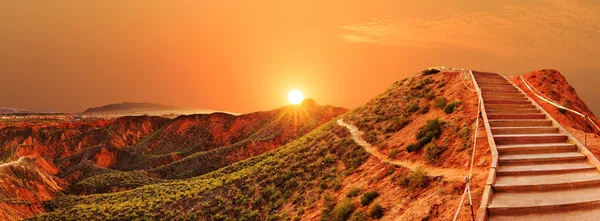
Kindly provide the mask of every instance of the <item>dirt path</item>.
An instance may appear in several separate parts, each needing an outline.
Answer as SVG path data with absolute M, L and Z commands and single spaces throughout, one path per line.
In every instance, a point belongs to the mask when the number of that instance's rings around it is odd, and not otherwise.
M 412 170 L 416 170 L 417 167 L 421 167 L 425 169 L 429 175 L 434 176 L 441 176 L 445 178 L 449 181 L 458 182 L 464 182 L 465 176 L 469 173 L 468 169 L 443 168 L 438 168 L 429 166 L 425 164 L 401 160 L 392 160 L 387 156 L 379 152 L 376 147 L 374 147 L 362 138 L 363 132 L 361 131 L 355 126 L 344 122 L 343 119 L 340 119 L 336 122 L 341 126 L 347 128 L 351 134 L 354 141 L 365 149 L 369 153 L 373 156 L 377 158 L 382 162 L 396 165 L 411 169 Z M 480 172 L 478 171 L 473 171 L 474 176 Z

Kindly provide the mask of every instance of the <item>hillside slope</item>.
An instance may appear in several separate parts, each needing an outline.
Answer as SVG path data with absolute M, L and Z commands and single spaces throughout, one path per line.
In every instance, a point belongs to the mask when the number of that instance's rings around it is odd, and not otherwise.
M 551 69 L 543 69 L 524 74 L 522 75 L 538 94 L 541 93 L 545 96 L 562 105 L 586 115 L 600 127 L 600 122 L 596 116 L 587 106 L 583 100 L 578 96 L 576 89 L 569 84 L 567 80 L 559 71 Z M 519 76 L 514 76 L 509 79 L 524 91 L 528 96 L 532 98 L 565 128 L 583 144 L 585 143 L 587 131 L 588 149 L 597 156 L 600 156 L 600 131 L 593 126 L 583 118 L 575 114 L 568 111 L 562 111 L 558 108 L 536 97 L 525 85 Z
M 23 156 L 21 159 L 5 164 L 0 165 L 0 220 L 15 220 L 30 217 L 38 213 L 43 212 L 42 202 L 52 199 L 62 190 L 67 186 L 66 182 L 54 176 L 59 171 L 51 163 L 41 158 L 31 159 Z
M 92 194 L 84 196 L 65 195 L 46 204 L 47 213 L 34 218 L 38 220 L 51 219 L 86 219 L 90 218 L 123 220 L 136 218 L 194 220 L 348 220 L 367 220 L 378 218 L 385 220 L 448 220 L 453 216 L 465 186 L 464 181 L 456 178 L 468 174 L 471 156 L 471 145 L 477 106 L 476 94 L 468 91 L 462 81 L 463 76 L 469 85 L 468 77 L 458 72 L 443 72 L 434 74 L 417 76 L 394 84 L 385 92 L 366 104 L 281 147 L 203 175 L 179 180 L 165 180 L 128 191 L 105 194 Z M 472 189 L 475 203 L 479 203 L 490 160 L 485 134 L 479 133 Z M 340 118 L 355 125 L 365 132 L 365 139 L 371 142 L 386 158 L 385 162 L 356 143 L 347 129 L 336 124 Z M 427 169 L 416 168 L 412 170 L 404 167 L 404 163 L 442 170 L 449 168 L 453 173 L 428 175 Z M 460 218 L 470 217 L 467 207 L 463 207 Z
M 164 179 L 179 179 L 201 175 L 234 163 L 272 150 L 307 133 L 333 118 L 348 110 L 331 106 L 322 106 L 311 100 L 307 100 L 300 105 L 284 107 L 269 111 L 247 114 L 238 116 L 221 113 L 181 116 L 175 119 L 147 116 L 123 117 L 112 120 L 102 120 L 90 122 L 62 123 L 47 125 L 34 125 L 24 124 L 0 129 L 1 161 L 10 161 L 25 156 L 30 158 L 47 159 L 50 166 L 57 167 L 56 171 L 48 176 L 56 179 L 63 180 L 62 193 L 79 195 L 125 191 L 146 185 L 168 182 Z M 18 211 L 24 218 L 44 211 L 39 205 L 30 212 Z M 37 180 L 25 176 L 24 181 L 33 185 L 44 185 Z M 34 173 L 36 168 L 26 168 L 27 173 Z

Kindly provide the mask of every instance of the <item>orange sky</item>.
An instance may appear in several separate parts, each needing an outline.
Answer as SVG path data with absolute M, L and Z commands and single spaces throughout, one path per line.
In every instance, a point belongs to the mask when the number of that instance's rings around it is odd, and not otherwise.
M 320 103 L 353 108 L 364 103 L 393 83 L 428 67 L 442 65 L 513 74 L 519 74 L 542 68 L 555 68 L 562 72 L 597 114 L 600 109 L 600 102 L 593 99 L 598 90 L 596 74 L 600 69 L 600 4 L 592 0 L 570 1 L 444 1 L 399 1 L 312 0 L 294 1 L 268 0 L 246 1 L 209 0 L 201 1 L 82 1 L 14 1 L 0 1 L 0 106 L 78 112 L 90 107 L 125 101 L 150 102 L 244 113 L 275 108 L 287 104 L 287 92 L 295 87 Z

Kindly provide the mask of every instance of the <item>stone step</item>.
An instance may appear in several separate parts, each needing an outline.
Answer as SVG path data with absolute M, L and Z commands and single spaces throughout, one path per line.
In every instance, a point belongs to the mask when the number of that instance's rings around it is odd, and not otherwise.
M 596 206 L 592 207 L 586 207 L 575 209 L 576 208 L 559 209 L 551 211 L 546 211 L 538 213 L 509 214 L 499 214 L 489 217 L 487 221 L 547 221 L 551 220 L 570 221 L 597 221 L 600 216 L 600 206 Z
M 484 100 L 484 103 L 487 104 L 531 104 L 531 101 L 527 99 L 510 99 L 500 100 L 496 99 L 494 100 Z
M 488 210 L 492 216 L 497 215 L 530 213 L 541 213 L 552 212 L 560 209 L 566 211 L 583 208 L 594 208 L 600 205 L 600 187 L 592 186 L 592 187 L 569 189 L 555 189 L 551 191 L 519 192 L 501 192 L 493 194 L 491 203 L 488 207 Z
M 525 164 L 548 163 L 554 163 L 572 161 L 585 160 L 586 156 L 578 152 L 570 152 L 566 153 L 544 153 L 522 154 L 504 154 L 499 157 L 499 165 L 520 165 Z
M 576 145 L 569 143 L 542 143 L 538 144 L 528 144 L 506 145 L 496 145 L 499 154 L 518 154 L 539 153 L 555 153 L 570 152 L 577 151 Z
M 529 175 L 550 174 L 556 174 L 574 172 L 578 172 L 588 170 L 597 170 L 594 166 L 590 165 L 587 161 L 583 160 L 582 161 L 559 163 L 548 163 L 525 165 L 502 165 L 498 167 L 497 174 L 499 176 Z
M 511 114 L 499 113 L 495 113 L 493 114 L 489 113 L 488 115 L 487 113 L 488 119 L 546 119 L 546 115 L 544 114 Z
M 551 133 L 558 133 L 559 131 L 557 127 L 550 126 L 547 126 L 543 127 L 493 127 L 491 128 L 492 134 L 496 135 L 509 134 L 530 134 Z
M 494 109 L 486 108 L 486 113 L 489 114 L 503 113 L 508 114 L 531 114 L 540 113 L 542 112 L 538 109 L 533 108 L 525 109 L 512 109 L 508 108 L 498 109 Z
M 547 134 L 506 134 L 494 135 L 494 140 L 497 145 L 522 144 L 546 143 L 559 143 L 567 141 L 567 135 L 559 133 L 549 133 Z
M 535 191 L 541 191 L 559 189 L 566 189 L 578 187 L 583 187 L 595 185 L 600 186 L 600 172 L 596 170 L 590 170 L 584 171 L 570 173 L 558 174 L 529 175 L 521 176 L 498 176 L 494 185 L 494 192 L 504 192 Z
M 532 104 L 486 104 L 484 103 L 486 110 L 489 109 L 529 109 L 534 108 L 536 107 Z
M 496 120 L 489 120 L 490 127 L 527 127 L 548 126 L 552 126 L 552 122 L 551 120 L 541 119 L 522 119 L 518 120 L 512 119 L 500 119 Z

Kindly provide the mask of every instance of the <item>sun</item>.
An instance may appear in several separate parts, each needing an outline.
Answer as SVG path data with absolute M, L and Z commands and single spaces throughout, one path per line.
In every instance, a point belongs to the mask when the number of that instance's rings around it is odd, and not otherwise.
M 293 90 L 289 92 L 288 96 L 288 100 L 290 104 L 295 104 L 293 105 L 300 104 L 304 99 L 304 97 L 301 91 L 297 90 Z

